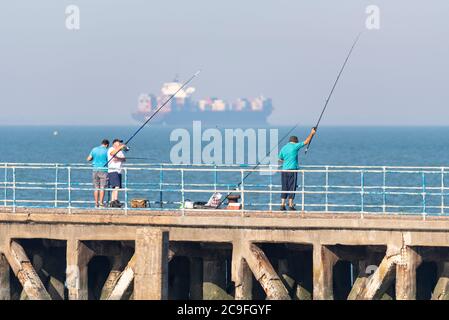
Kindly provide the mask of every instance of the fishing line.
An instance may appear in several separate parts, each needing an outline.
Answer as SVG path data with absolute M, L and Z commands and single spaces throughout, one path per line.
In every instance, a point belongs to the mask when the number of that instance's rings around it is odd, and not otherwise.
M 164 102 L 161 106 L 157 108 L 153 114 L 132 134 L 124 144 L 127 146 L 130 142 L 155 116 L 165 105 L 169 102 L 188 84 L 202 71 L 200 70 L 199 70 L 185 82 L 182 85 L 179 89 L 175 92 L 166 100 Z M 111 157 L 105 165 L 105 167 L 116 157 L 117 153 Z
M 230 196 L 232 192 L 239 190 L 241 185 L 254 171 L 266 158 L 270 156 L 272 152 L 276 149 L 283 140 L 290 135 L 290 133 L 294 131 L 299 125 L 298 122 L 294 127 L 289 130 L 279 141 L 276 146 L 271 149 L 267 155 L 252 168 L 236 186 L 234 191 L 229 192 L 224 199 L 220 202 L 216 208 L 219 208 L 223 203 Z M 357 36 L 348 54 L 338 75 L 327 98 L 323 109 L 318 120 L 316 125 L 313 129 L 317 130 L 321 120 L 329 102 L 332 95 L 335 89 L 339 79 L 347 63 L 352 52 L 360 37 L 361 31 Z M 305 151 L 306 154 L 313 139 L 313 135 Z
M 357 36 L 345 60 L 332 87 L 332 88 L 325 102 L 324 108 L 323 108 L 318 120 L 314 128 L 317 131 L 322 118 L 324 114 L 330 100 L 338 82 L 342 74 L 351 54 L 357 43 L 361 35 L 361 31 Z M 310 141 L 305 150 L 306 155 L 308 151 L 313 140 L 313 135 Z

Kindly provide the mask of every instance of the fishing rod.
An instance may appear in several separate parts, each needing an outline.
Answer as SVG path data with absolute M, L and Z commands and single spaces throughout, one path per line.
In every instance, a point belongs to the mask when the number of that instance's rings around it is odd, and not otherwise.
M 154 113 L 138 128 L 124 144 L 127 146 L 132 139 L 146 126 L 163 107 L 169 102 L 187 85 L 202 71 L 198 70 L 195 74 L 190 77 L 187 81 L 183 83 L 181 87 L 175 92 L 166 100 L 163 103 L 160 107 L 158 107 Z M 112 156 L 105 165 L 105 167 L 115 158 L 118 152 Z
M 265 157 L 256 164 L 243 178 L 236 186 L 234 191 L 238 191 L 240 187 L 243 182 L 254 172 L 253 170 L 257 169 L 264 160 L 269 157 L 274 150 L 278 147 L 280 143 L 292 133 L 299 125 L 299 123 L 298 123 L 288 131 L 278 142 L 265 156 Z M 220 203 L 215 207 L 218 208 L 222 205 L 224 201 L 226 201 L 233 191 L 232 191 L 228 193 L 224 199 L 220 201 Z
M 317 123 L 315 127 L 312 127 L 317 130 L 323 115 L 327 107 L 329 101 L 332 95 L 340 77 L 347 63 L 352 52 L 360 37 L 361 33 L 359 33 L 356 38 L 351 48 L 337 77 L 335 81 L 328 97 L 326 100 L 325 105 L 322 111 Z M 299 125 L 298 122 L 294 127 L 289 130 L 269 152 L 262 160 L 257 163 L 255 167 L 253 167 L 251 171 L 249 171 L 237 185 L 234 191 L 238 190 L 243 182 L 253 173 L 255 169 L 259 167 L 262 162 L 268 157 L 270 156 L 272 152 L 276 149 L 283 140 L 290 135 L 290 133 L 294 131 Z M 226 196 L 218 205 L 217 208 L 219 208 L 223 203 L 230 196 L 233 191 L 230 191 Z M 306 154 L 308 150 L 313 138 L 313 135 L 307 147 L 305 152 Z
M 332 87 L 332 88 L 325 102 L 324 108 L 323 108 L 318 120 L 314 128 L 317 131 L 322 118 L 324 114 L 330 100 L 338 82 L 342 74 L 351 54 L 357 43 L 361 35 L 361 31 L 357 36 L 345 60 Z M 305 150 L 306 155 L 308 151 L 313 140 L 313 135 L 310 141 Z

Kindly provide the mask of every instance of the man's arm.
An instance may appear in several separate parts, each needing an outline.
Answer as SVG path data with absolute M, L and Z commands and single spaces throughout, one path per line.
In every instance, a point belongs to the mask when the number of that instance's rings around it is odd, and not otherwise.
M 308 145 L 310 142 L 312 138 L 316 133 L 315 127 L 314 129 L 313 127 L 309 135 L 304 142 L 304 145 Z
M 110 154 L 113 158 L 114 156 L 114 160 L 119 161 L 125 161 L 125 158 L 122 152 L 121 157 L 118 153 L 125 147 L 127 147 L 123 144 L 122 144 L 120 145 L 110 152 Z
M 87 160 L 88 162 L 89 160 L 89 162 L 93 160 L 92 152 L 88 155 Z

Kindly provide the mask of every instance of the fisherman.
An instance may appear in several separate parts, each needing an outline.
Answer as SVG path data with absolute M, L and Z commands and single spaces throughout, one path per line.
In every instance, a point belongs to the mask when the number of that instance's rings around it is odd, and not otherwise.
M 123 140 L 118 139 L 114 139 L 112 146 L 107 152 L 108 158 L 108 170 L 109 188 L 114 189 L 111 194 L 110 205 L 112 207 L 121 207 L 120 201 L 118 199 L 118 192 L 122 187 L 122 169 L 123 163 L 127 160 L 123 151 L 127 149 L 126 145 L 123 144 Z
M 279 154 L 279 160 L 283 163 L 282 170 L 298 170 L 298 154 L 300 149 L 309 144 L 316 132 L 316 128 L 312 128 L 311 132 L 304 142 L 299 142 L 298 137 L 296 136 L 291 136 L 289 139 L 289 143 L 284 146 L 281 150 Z M 284 191 L 281 195 L 281 205 L 280 210 L 285 212 L 286 208 L 286 200 L 288 196 L 289 202 L 289 210 L 296 210 L 294 206 L 293 201 L 295 197 L 295 193 L 291 193 L 296 191 L 297 185 L 297 172 L 295 171 L 292 172 L 285 171 L 281 172 L 282 191 Z
M 93 169 L 93 173 L 92 177 L 93 179 L 94 193 L 95 207 L 104 207 L 104 198 L 105 190 L 103 190 L 107 187 L 108 179 L 108 170 L 106 166 L 108 161 L 108 153 L 109 141 L 105 138 L 101 143 L 101 145 L 96 147 L 92 149 L 88 157 L 87 156 L 87 161 L 92 161 Z

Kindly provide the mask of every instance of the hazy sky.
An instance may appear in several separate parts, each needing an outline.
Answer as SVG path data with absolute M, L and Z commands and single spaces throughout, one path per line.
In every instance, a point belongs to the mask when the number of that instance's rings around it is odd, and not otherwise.
M 215 96 L 231 99 L 256 96 L 262 94 L 273 98 L 275 110 L 269 120 L 274 124 L 312 124 L 318 116 L 330 88 L 353 40 L 359 31 L 365 31 L 338 86 L 322 124 L 331 125 L 449 125 L 449 40 L 449 2 L 445 0 L 422 1 L 402 0 L 390 1 L 336 0 L 190 0 L 124 0 L 120 1 L 106 0 L 28 0 L 13 0 L 0 2 L 0 124 L 133 124 L 130 113 L 136 109 L 139 93 L 158 93 L 162 84 L 178 74 L 184 80 L 200 68 L 203 73 L 193 82 L 196 89 L 195 97 Z M 80 7 L 80 31 L 69 31 L 65 26 L 65 9 L 70 3 Z M 365 30 L 366 8 L 373 4 L 380 7 L 380 30 Z

